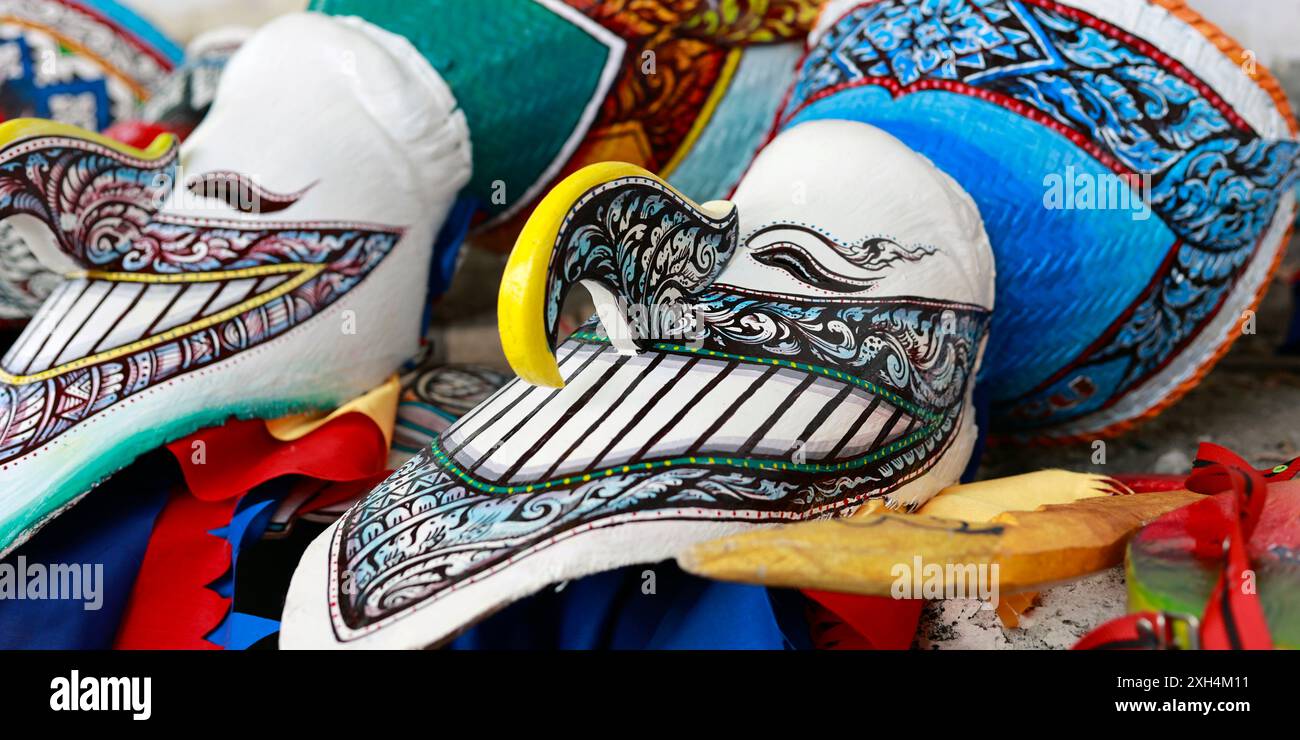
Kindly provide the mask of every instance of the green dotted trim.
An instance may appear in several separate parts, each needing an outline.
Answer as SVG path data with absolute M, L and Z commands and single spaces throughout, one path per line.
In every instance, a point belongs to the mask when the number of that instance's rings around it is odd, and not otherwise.
M 893 392 L 848 373 L 821 366 L 787 360 L 740 355 L 669 343 L 655 343 L 652 348 L 662 352 L 702 356 L 769 366 L 787 367 L 827 377 L 857 386 L 924 420 L 935 421 L 943 418 L 943 414 L 923 409 Z M 609 339 L 591 332 L 582 331 L 571 334 L 570 338 L 589 342 L 608 343 Z
M 528 493 L 566 487 L 618 474 L 669 468 L 674 466 L 713 465 L 768 471 L 789 471 L 807 473 L 832 473 L 853 470 L 899 452 L 926 439 L 939 429 L 941 419 L 876 451 L 857 458 L 836 463 L 798 463 L 775 460 L 719 456 L 691 456 L 616 466 L 578 475 L 573 475 L 540 483 L 503 486 L 483 482 L 463 470 L 445 451 L 437 439 L 430 444 L 433 460 L 473 489 L 486 493 L 501 494 Z

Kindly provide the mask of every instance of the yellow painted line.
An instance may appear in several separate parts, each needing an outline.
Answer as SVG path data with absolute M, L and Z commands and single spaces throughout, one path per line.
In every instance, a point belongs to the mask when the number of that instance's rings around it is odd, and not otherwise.
M 140 275 L 132 273 L 123 273 L 88 271 L 75 274 L 81 277 L 112 282 L 143 282 L 192 284 L 232 280 L 276 274 L 299 273 L 294 277 L 266 292 L 245 300 L 217 313 L 152 336 L 30 375 L 15 375 L 0 369 L 0 381 L 12 385 L 22 385 L 41 381 L 153 347 L 210 327 L 233 318 L 285 295 L 321 273 L 324 269 L 323 265 L 300 264 L 266 266 L 219 272 L 197 273 L 185 275 Z M 142 278 L 160 278 L 156 280 L 146 280 Z M 124 275 L 133 279 L 122 279 Z
M 149 274 L 126 272 L 116 272 L 92 270 L 76 271 L 66 274 L 69 279 L 82 278 L 117 282 L 160 284 L 187 284 L 235 280 L 279 274 L 298 273 L 308 269 L 315 269 L 319 273 L 321 266 L 298 263 L 266 265 L 223 271 L 165 274 Z
M 75 126 L 45 119 L 29 118 L 16 118 L 0 124 L 0 153 L 33 140 L 47 137 L 68 139 L 101 146 L 119 154 L 146 164 L 161 164 L 175 153 L 177 138 L 171 134 L 162 134 L 155 138 L 147 148 L 141 149 L 127 145 L 97 133 Z

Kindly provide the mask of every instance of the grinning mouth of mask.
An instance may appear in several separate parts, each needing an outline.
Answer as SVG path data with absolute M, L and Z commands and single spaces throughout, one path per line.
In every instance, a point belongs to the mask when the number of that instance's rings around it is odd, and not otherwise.
M 770 305 L 742 295 L 718 292 L 704 299 L 729 320 L 711 325 L 701 348 L 664 344 L 631 356 L 621 354 L 604 339 L 593 321 L 573 335 L 556 352 L 565 388 L 541 388 L 516 380 L 471 412 L 345 517 L 335 547 L 339 591 L 336 629 L 342 634 L 358 633 L 407 611 L 414 603 L 433 602 L 512 560 L 585 529 L 621 522 L 671 519 L 789 521 L 830 514 L 897 489 L 927 472 L 951 445 L 962 420 L 966 371 L 987 319 L 981 312 L 896 306 L 864 311 L 849 332 L 875 332 L 875 340 L 861 333 L 855 357 L 865 378 L 884 372 L 893 382 L 871 382 L 820 363 L 851 343 L 821 335 L 804 322 L 816 308 Z M 785 328 L 772 332 L 738 334 L 746 311 L 765 311 Z M 423 503 L 410 519 L 384 521 L 392 503 L 416 492 Z M 445 536 L 436 547 L 405 548 L 396 546 L 417 531 L 443 531 Z M 924 369 L 895 353 L 918 341 L 927 345 Z M 957 325 L 953 334 L 924 336 L 924 326 L 936 327 L 947 318 Z M 765 348 L 802 346 L 778 359 Z

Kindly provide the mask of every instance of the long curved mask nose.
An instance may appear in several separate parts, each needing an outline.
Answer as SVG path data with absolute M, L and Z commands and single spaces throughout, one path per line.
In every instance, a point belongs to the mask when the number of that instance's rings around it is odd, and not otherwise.
M 282 635 L 284 646 L 418 646 L 438 643 L 501 605 L 551 583 L 622 565 L 663 560 L 690 543 L 745 527 L 843 514 L 873 496 L 904 505 L 920 502 L 960 477 L 976 435 L 969 400 L 992 300 L 993 260 L 974 205 L 950 180 L 889 136 L 860 124 L 820 123 L 785 132 L 762 153 L 731 203 L 694 204 L 650 174 L 628 165 L 595 165 L 562 182 L 537 208 L 508 263 L 499 308 L 504 348 L 520 377 L 475 409 L 355 507 L 310 547 L 291 586 Z M 556 342 L 558 312 L 568 290 L 582 283 L 597 301 L 597 316 L 562 343 Z
M 46 263 L 67 276 L 0 362 L 0 553 L 5 552 L 137 455 L 231 416 L 270 418 L 306 408 L 330 408 L 381 383 L 417 347 L 419 313 L 434 235 L 457 190 L 468 178 L 468 145 L 464 122 L 433 72 L 413 51 L 395 61 L 396 38 L 363 24 L 304 14 L 274 22 L 254 36 L 231 63 L 211 115 L 180 152 L 169 135 L 142 152 L 74 127 L 25 119 L 0 125 L 0 218 L 7 218 Z M 277 94 L 279 115 L 319 109 L 316 95 L 329 99 L 331 114 L 352 120 L 346 131 L 305 125 L 279 147 L 286 159 L 247 167 L 250 152 L 276 151 L 269 138 L 248 139 L 248 131 L 267 131 L 256 117 L 271 93 Z M 423 130 L 389 131 L 382 104 L 400 99 L 404 114 L 424 105 Z M 327 66 L 341 48 L 350 49 L 361 77 L 379 93 L 378 101 Z M 264 74 L 270 65 L 312 93 L 287 91 Z M 387 87 L 405 87 L 408 98 L 389 97 Z M 299 188 L 270 187 L 297 177 Z M 326 147 L 351 142 L 343 154 Z M 438 186 L 418 187 L 437 176 Z M 417 144 L 399 149 L 408 136 Z

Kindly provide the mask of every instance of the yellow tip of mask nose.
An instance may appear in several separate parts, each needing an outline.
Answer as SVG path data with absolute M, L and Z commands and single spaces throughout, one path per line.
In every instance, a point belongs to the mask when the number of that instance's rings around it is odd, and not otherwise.
M 655 177 L 644 169 L 625 163 L 602 163 L 585 167 L 562 181 L 541 200 L 523 228 L 510 255 L 503 275 L 498 302 L 498 324 L 504 352 L 511 367 L 522 380 L 534 385 L 559 388 L 564 384 L 550 341 L 546 324 L 546 304 L 550 264 L 560 230 L 574 203 L 593 188 L 616 179 L 627 177 Z

